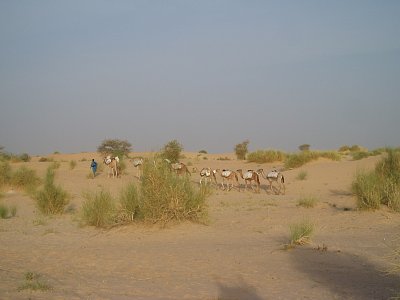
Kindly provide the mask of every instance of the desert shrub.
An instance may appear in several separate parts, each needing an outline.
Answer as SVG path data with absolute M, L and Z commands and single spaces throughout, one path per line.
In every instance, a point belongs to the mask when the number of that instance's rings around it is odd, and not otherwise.
M 163 159 L 167 159 L 173 163 L 178 161 L 179 160 L 181 156 L 181 152 L 183 151 L 183 147 L 177 140 L 173 140 L 164 145 L 164 146 L 161 150 L 160 154 Z
M 248 148 L 249 140 L 246 140 L 242 142 L 236 145 L 235 145 L 234 149 L 237 159 L 241 160 L 245 160 L 246 159 L 246 155 L 248 152 Z
M 15 216 L 17 211 L 17 207 L 15 205 L 9 206 L 6 205 L 2 203 L 0 203 L 0 217 L 1 219 L 5 219 L 10 217 L 14 217 Z
M 374 171 L 370 172 L 365 172 L 361 171 L 356 174 L 356 177 L 352 184 L 352 192 L 356 195 L 357 201 L 357 207 L 361 209 L 376 209 L 380 208 L 381 202 L 380 182 L 379 178 Z
M 318 203 L 318 199 L 312 196 L 308 196 L 310 197 L 304 197 L 300 198 L 297 202 L 297 205 L 300 206 L 307 208 L 311 208 L 316 206 L 315 205 Z
M 35 170 L 30 169 L 25 166 L 22 166 L 12 173 L 11 183 L 14 187 L 19 188 L 21 188 L 27 191 L 32 191 L 39 185 L 40 181 L 39 177 L 36 174 Z
M 127 141 L 126 140 L 112 139 L 106 139 L 98 146 L 97 151 L 104 157 L 108 155 L 117 156 L 122 159 L 124 156 L 128 156 L 129 152 L 131 152 L 132 145 Z
M 76 167 L 77 163 L 75 160 L 71 160 L 69 163 L 70 170 L 72 170 Z
M 300 171 L 297 176 L 296 179 L 301 180 L 305 180 L 307 178 L 308 174 L 306 171 Z
M 142 198 L 140 202 L 140 210 L 144 220 L 153 223 L 158 223 L 163 225 L 171 221 L 181 221 L 185 220 L 194 221 L 200 221 L 205 215 L 205 203 L 206 193 L 201 190 L 195 190 L 186 176 L 180 177 L 171 172 L 167 163 L 159 159 L 155 159 L 152 161 L 146 161 L 143 165 L 143 174 L 141 184 L 141 192 Z
M 29 162 L 31 159 L 32 158 L 28 155 L 30 154 L 24 153 L 20 155 L 19 154 L 19 159 L 20 157 L 21 161 L 25 162 Z
M 137 188 L 134 183 L 130 183 L 120 194 L 120 211 L 118 215 L 120 222 L 129 222 L 134 220 L 135 218 L 138 219 L 144 217 L 140 213 L 140 203 L 141 199 Z
M 285 153 L 275 150 L 257 150 L 257 151 L 249 153 L 247 156 L 247 160 L 250 162 L 261 163 L 266 163 L 279 161 L 283 161 L 285 157 Z
M 54 183 L 55 169 L 50 165 L 47 170 L 44 187 L 43 189 L 37 192 L 35 196 L 36 204 L 40 212 L 46 215 L 55 214 L 61 214 L 64 212 L 65 208 L 69 202 L 67 192 L 62 189 L 61 186 L 56 186 Z
M 0 161 L 0 187 L 4 185 L 8 184 L 11 182 L 12 174 L 12 170 L 10 165 L 8 161 Z
M 208 152 L 205 150 L 200 150 L 199 153 L 203 154 L 207 154 Z
M 22 284 L 18 287 L 18 291 L 26 290 L 39 291 L 47 291 L 52 289 L 52 287 L 41 279 L 41 275 L 37 273 L 31 272 L 26 272 L 24 278 L 25 276 L 25 280 L 23 284 Z
M 5 204 L 0 203 L 0 218 L 3 219 L 7 218 L 9 213 L 9 209 L 8 206 L 4 205 Z
M 126 162 L 124 160 L 120 160 L 118 164 L 118 173 L 121 174 L 125 174 L 127 167 Z
M 350 147 L 348 145 L 344 145 L 342 146 L 337 150 L 340 152 L 349 152 L 350 151 Z
M 368 157 L 371 155 L 368 152 L 364 151 L 358 151 L 356 152 L 351 152 L 351 156 L 353 160 L 360 160 Z
M 303 152 L 291 154 L 287 154 L 285 158 L 284 165 L 287 169 L 300 167 L 301 166 L 309 162 L 317 159 L 322 157 L 325 158 L 337 161 L 341 159 L 341 157 L 338 152 L 332 151 L 303 151 Z
M 60 168 L 61 164 L 59 161 L 53 161 L 49 167 L 53 169 L 57 169 Z
M 116 209 L 114 201 L 110 193 L 106 191 L 102 191 L 95 193 L 84 193 L 85 200 L 82 207 L 82 215 L 81 219 L 84 224 L 97 227 L 107 227 L 115 223 L 116 217 Z
M 387 156 L 377 163 L 374 170 L 369 172 L 359 172 L 356 176 L 352 184 L 352 190 L 357 199 L 357 206 L 361 209 L 379 209 L 381 204 L 386 205 L 391 209 L 400 212 L 400 152 L 393 149 L 387 149 Z
M 303 144 L 301 145 L 297 148 L 301 151 L 309 151 L 311 146 L 308 144 Z
M 314 224 L 308 220 L 304 220 L 298 223 L 291 224 L 289 228 L 290 230 L 290 238 L 289 236 L 290 245 L 303 245 L 309 243 L 312 235 L 314 231 Z

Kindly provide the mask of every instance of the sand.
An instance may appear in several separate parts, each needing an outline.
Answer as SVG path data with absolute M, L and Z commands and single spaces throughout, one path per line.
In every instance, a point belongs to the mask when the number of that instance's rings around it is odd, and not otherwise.
M 372 169 L 380 157 L 372 157 L 357 161 L 345 159 L 338 162 L 322 159 L 296 169 L 284 171 L 286 182 L 286 195 L 276 195 L 267 190 L 267 181 L 262 179 L 261 193 L 215 190 L 207 200 L 209 208 L 209 221 L 207 225 L 188 222 L 163 228 L 136 224 L 107 230 L 79 226 L 78 217 L 84 197 L 83 192 L 107 189 L 115 198 L 130 181 L 138 182 L 136 169 L 128 162 L 126 173 L 119 179 L 108 178 L 106 168 L 94 179 L 90 179 L 90 162 L 93 157 L 101 164 L 101 158 L 95 153 L 51 155 L 62 164 L 56 172 L 56 183 L 62 186 L 71 196 L 70 212 L 61 216 L 45 217 L 39 214 L 32 199 L 22 191 L 6 190 L 0 202 L 17 206 L 17 216 L 0 220 L 0 299 L 386 299 L 400 292 L 400 276 L 383 273 L 390 267 L 387 255 L 391 254 L 390 243 L 400 232 L 400 215 L 383 208 L 376 211 L 357 211 L 355 198 L 350 191 L 350 185 L 357 171 Z M 240 168 L 244 170 L 262 168 L 267 171 L 274 167 L 281 168 L 280 164 L 255 164 L 236 160 L 232 153 L 210 154 L 185 153 L 186 157 L 183 162 L 189 165 L 189 169 L 206 167 L 235 170 Z M 285 251 L 284 246 L 289 240 L 289 225 L 305 219 L 311 220 L 315 225 L 315 231 L 309 244 Z M 38 280 L 52 289 L 45 291 L 20 288 L 28 281 L 24 278 L 28 272 L 41 275 Z M 13 163 L 13 169 L 23 165 L 36 170 L 39 177 L 44 177 L 49 162 L 39 162 L 36 156 L 30 163 Z M 301 197 L 316 197 L 319 201 L 314 208 L 306 208 L 296 205 Z M 190 176 L 194 185 L 198 185 L 200 177 L 197 171 Z M 301 171 L 308 173 L 305 180 L 296 179 Z M 78 164 L 72 171 L 68 163 L 74 159 Z M 149 153 L 134 153 L 139 156 Z

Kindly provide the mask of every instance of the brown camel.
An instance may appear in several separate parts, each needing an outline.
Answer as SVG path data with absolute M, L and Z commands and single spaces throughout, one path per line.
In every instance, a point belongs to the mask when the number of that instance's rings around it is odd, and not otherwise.
M 171 163 L 170 165 L 172 170 L 178 175 L 182 175 L 189 174 L 187 175 L 191 176 L 191 174 L 187 167 L 184 163 L 178 162 L 176 163 Z
M 260 183 L 259 176 L 256 171 L 250 170 L 249 170 L 244 173 L 243 174 L 242 169 L 238 169 L 237 171 L 239 174 L 241 178 L 245 180 L 245 188 L 250 187 L 254 192 L 254 189 L 252 184 L 253 180 L 256 184 L 256 188 L 255 192 L 259 193 L 260 191 Z
M 271 170 L 266 176 L 262 168 L 257 171 L 257 173 L 261 174 L 262 177 L 268 180 L 269 184 L 270 190 L 273 191 L 273 182 L 277 182 L 279 186 L 279 188 L 277 191 L 278 194 L 280 194 L 282 189 L 283 189 L 283 193 L 281 194 L 285 194 L 285 188 L 284 181 L 285 183 L 284 175 L 280 172 L 275 169 Z
M 230 191 L 234 186 L 234 182 L 236 182 L 239 192 L 240 190 L 240 186 L 237 173 L 231 170 L 225 169 L 223 169 L 221 173 L 222 181 L 221 185 L 223 190 L 225 190 L 225 180 L 227 183 L 227 190 Z

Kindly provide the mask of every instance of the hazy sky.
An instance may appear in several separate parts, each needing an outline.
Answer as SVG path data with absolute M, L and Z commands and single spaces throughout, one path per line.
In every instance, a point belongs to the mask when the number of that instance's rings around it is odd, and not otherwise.
M 270 149 L 296 151 L 301 144 L 310 144 L 312 149 L 326 150 L 356 144 L 370 148 L 400 146 L 400 0 L 345 0 L 317 1 L 219 0 L 209 1 L 171 0 L 115 1 L 103 0 L 28 1 L 0 0 L 0 145 L 12 153 L 48 154 L 57 151 L 68 153 L 95 151 L 105 138 L 127 139 L 136 151 L 156 151 L 172 139 L 177 139 L 187 151 L 232 152 L 235 145 L 246 139 L 250 141 L 249 150 Z

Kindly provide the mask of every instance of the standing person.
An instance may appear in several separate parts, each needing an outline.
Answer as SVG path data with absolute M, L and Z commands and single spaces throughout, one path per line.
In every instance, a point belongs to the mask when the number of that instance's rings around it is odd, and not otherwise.
M 97 169 L 97 163 L 93 158 L 90 166 L 90 167 L 92 170 L 93 174 L 93 178 L 95 178 Z

